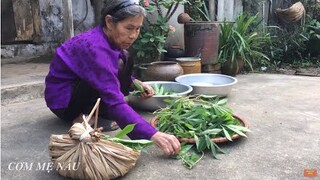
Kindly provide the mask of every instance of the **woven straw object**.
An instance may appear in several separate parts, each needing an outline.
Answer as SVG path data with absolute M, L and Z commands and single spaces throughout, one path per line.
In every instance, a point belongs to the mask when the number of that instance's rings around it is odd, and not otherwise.
M 133 168 L 137 160 L 140 155 L 140 151 L 132 149 L 121 144 L 106 140 L 100 139 L 100 137 L 104 135 L 96 128 L 98 116 L 98 109 L 100 100 L 99 98 L 88 118 L 84 118 L 84 122 L 80 123 L 75 123 L 69 130 L 69 134 L 57 135 L 51 135 L 49 143 L 49 154 L 52 159 L 54 169 L 57 170 L 60 175 L 75 179 L 88 179 L 93 180 L 112 179 L 123 176 L 131 169 Z M 94 113 L 95 111 L 95 129 L 92 129 L 88 123 Z
M 286 9 L 282 9 L 278 8 L 275 10 L 276 15 L 283 21 L 288 24 L 299 21 L 305 14 L 305 9 L 302 3 L 300 1 L 295 3 L 292 6 Z

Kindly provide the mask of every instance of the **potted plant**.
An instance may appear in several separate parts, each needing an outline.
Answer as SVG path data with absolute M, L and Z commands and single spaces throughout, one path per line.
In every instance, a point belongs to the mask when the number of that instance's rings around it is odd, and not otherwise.
M 144 61 L 152 62 L 153 61 L 159 61 L 162 53 L 166 52 L 165 48 L 164 47 L 169 31 L 169 27 L 168 25 L 163 18 L 158 18 L 158 20 L 154 23 L 147 26 L 143 26 L 141 30 L 140 36 L 133 46 L 134 51 L 135 50 L 137 58 L 141 59 Z
M 219 62 L 221 65 L 221 70 L 223 74 L 231 75 L 234 76 L 239 73 L 243 66 L 248 66 L 253 71 L 253 62 L 263 59 L 270 60 L 263 52 L 263 47 L 265 47 L 266 43 L 270 42 L 270 38 L 269 34 L 265 33 L 260 34 L 251 27 L 258 25 L 257 16 L 250 16 L 243 14 L 236 19 L 234 23 L 223 23 L 220 25 L 219 46 Z
M 185 10 L 190 17 L 192 21 L 202 22 L 205 21 L 214 21 L 214 19 L 212 19 L 212 15 L 209 13 L 214 11 L 215 10 L 209 9 L 209 1 L 207 0 L 190 0 L 186 3 L 185 8 Z
M 209 0 L 190 0 L 185 6 L 185 13 L 180 15 L 181 19 L 187 19 L 184 21 L 185 43 L 185 52 L 186 56 L 195 57 L 201 57 L 201 66 L 202 72 L 220 72 L 220 67 L 218 63 L 219 24 L 215 22 L 214 15 L 214 9 L 211 9 L 209 4 L 213 2 Z
M 166 52 L 165 47 L 165 43 L 168 36 L 170 32 L 174 32 L 175 28 L 167 23 L 176 11 L 179 4 L 184 4 L 188 0 L 141 0 L 139 4 L 145 8 L 148 14 L 144 25 L 141 30 L 140 37 L 136 41 L 133 47 L 134 53 L 138 59 L 145 63 L 148 62 L 159 61 L 161 57 L 162 53 Z M 165 9 L 166 13 L 163 12 Z

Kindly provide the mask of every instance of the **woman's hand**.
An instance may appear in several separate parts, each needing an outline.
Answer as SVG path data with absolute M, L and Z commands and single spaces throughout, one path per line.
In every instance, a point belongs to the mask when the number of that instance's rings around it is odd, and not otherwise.
M 149 85 L 143 82 L 136 79 L 135 78 L 136 82 L 137 82 L 143 87 L 144 91 L 145 92 L 141 93 L 141 97 L 144 98 L 148 98 L 153 96 L 154 94 L 154 89 Z
M 177 138 L 173 135 L 168 134 L 164 133 L 158 131 L 158 132 L 154 134 L 151 138 L 152 141 L 156 143 L 155 144 L 163 150 L 164 154 L 164 155 L 168 156 L 173 155 L 178 155 L 180 151 L 181 145 L 180 147 L 180 143 Z

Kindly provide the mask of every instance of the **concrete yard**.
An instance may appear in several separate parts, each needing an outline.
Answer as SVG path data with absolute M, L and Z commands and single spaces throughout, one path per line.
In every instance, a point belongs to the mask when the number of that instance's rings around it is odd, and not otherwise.
M 218 179 L 224 180 L 228 179 L 249 180 L 259 179 L 264 180 L 286 179 L 290 180 L 307 179 L 320 179 L 320 77 L 297 76 L 274 74 L 255 74 L 237 75 L 238 82 L 231 92 L 228 104 L 236 114 L 248 121 L 252 132 L 248 133 L 246 138 L 241 138 L 233 142 L 220 144 L 229 154 L 218 154 L 219 160 L 213 159 L 208 151 L 202 160 L 191 170 L 184 167 L 180 161 L 162 156 L 162 152 L 155 146 L 148 147 L 141 155 L 134 168 L 125 176 L 120 179 L 131 180 L 163 180 L 172 179 L 179 180 L 192 179 L 207 180 Z M 49 135 L 67 133 L 69 125 L 57 119 L 47 108 L 42 97 L 19 102 L 2 104 L 1 115 L 1 179 L 12 179 L 16 180 L 23 179 L 65 179 L 46 166 L 50 164 L 48 149 Z M 316 177 L 308 178 L 304 177 L 304 171 L 310 169 L 319 173 Z M 140 112 L 148 121 L 153 115 L 145 112 Z

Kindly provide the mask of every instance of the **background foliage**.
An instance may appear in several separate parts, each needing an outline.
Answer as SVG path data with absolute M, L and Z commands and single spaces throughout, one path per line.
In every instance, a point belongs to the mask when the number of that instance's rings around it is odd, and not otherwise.
M 297 66 L 301 67 L 306 66 L 313 66 L 320 67 L 320 4 L 317 0 L 301 0 L 306 10 L 306 14 L 301 21 L 289 24 L 282 22 L 273 14 L 274 9 L 271 9 L 269 16 L 270 18 L 263 31 L 271 34 L 271 46 L 262 47 L 270 59 L 270 61 L 258 61 L 253 65 L 258 69 L 263 66 L 275 69 L 285 66 Z M 244 2 L 244 6 L 245 10 L 251 13 L 260 9 L 262 1 L 257 1 L 249 0 Z M 285 1 L 281 2 L 281 6 L 276 8 L 288 8 L 298 0 L 293 0 L 291 1 Z

